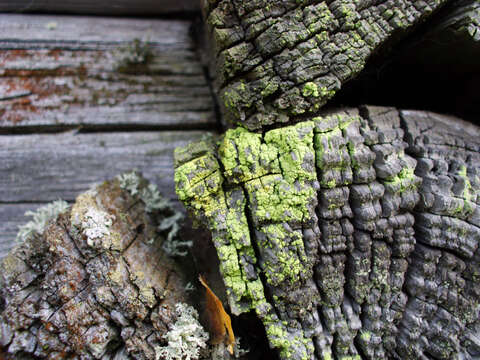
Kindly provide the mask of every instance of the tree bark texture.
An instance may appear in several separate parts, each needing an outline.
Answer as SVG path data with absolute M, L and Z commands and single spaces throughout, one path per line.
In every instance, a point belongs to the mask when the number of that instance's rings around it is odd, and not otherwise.
M 407 1 L 351 1 L 347 0 L 325 1 L 258 1 L 228 1 L 204 0 L 203 6 L 208 38 L 210 39 L 212 71 L 216 75 L 215 86 L 225 123 L 240 124 L 254 131 L 267 126 L 302 119 L 316 112 L 342 88 L 343 84 L 360 73 L 371 55 L 393 44 L 445 6 L 455 3 L 447 0 Z
M 189 302 L 185 288 L 185 273 L 161 248 L 166 238 L 158 232 L 157 226 L 172 214 L 170 208 L 152 210 L 139 196 L 147 188 L 148 182 L 140 180 L 136 193 L 121 188 L 119 179 L 107 182 L 77 197 L 74 204 L 47 225 L 44 232 L 31 235 L 4 258 L 0 269 L 0 345 L 12 359 L 46 358 L 51 359 L 154 359 L 166 341 L 164 337 L 178 316 L 175 310 L 176 304 Z
M 244 126 L 228 131 L 216 141 L 204 141 L 176 151 L 176 193 L 196 217 L 211 230 L 232 313 L 254 312 L 263 323 L 271 347 L 277 349 L 281 359 L 430 359 L 473 359 L 480 355 L 479 328 L 478 243 L 480 236 L 479 128 L 457 119 L 426 112 L 371 106 L 338 110 L 319 110 L 346 82 L 360 73 L 370 55 L 390 46 L 423 21 L 448 6 L 460 6 L 459 14 L 447 14 L 452 19 L 468 18 L 463 26 L 474 26 L 474 17 L 463 16 L 471 11 L 470 2 L 426 1 L 353 2 L 349 1 L 204 1 L 204 11 L 211 48 L 216 90 L 225 123 Z
M 458 120 L 426 112 L 367 106 L 360 109 L 343 110 L 308 121 L 259 134 L 240 128 L 228 131 L 217 142 L 199 142 L 176 152 L 176 179 L 179 198 L 212 232 L 232 312 L 236 314 L 252 311 L 262 320 L 271 346 L 279 350 L 281 359 L 420 358 L 476 358 L 480 350 L 477 337 L 479 322 L 479 289 L 477 275 L 479 271 L 480 205 L 480 128 Z

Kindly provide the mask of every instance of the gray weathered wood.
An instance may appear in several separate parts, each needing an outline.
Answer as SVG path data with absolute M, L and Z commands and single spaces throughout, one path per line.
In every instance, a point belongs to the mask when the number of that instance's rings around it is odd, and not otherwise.
M 130 18 L 98 17 L 88 17 L 70 16 L 1 14 L 0 21 L 1 42 L 14 44 L 23 42 L 30 44 L 34 42 L 44 42 L 71 43 L 83 48 L 90 43 L 94 44 L 127 42 L 136 39 L 144 39 L 148 37 L 156 45 L 167 47 L 183 47 L 192 45 L 188 32 L 190 21 L 186 20 L 170 20 Z
M 57 1 L 45 0 L 24 0 L 10 1 L 0 1 L 0 11 L 5 12 L 61 12 L 79 14 L 102 15 L 146 15 L 150 16 L 176 12 L 190 12 L 199 10 L 199 0 L 164 0 L 160 1 L 144 0 L 130 1 L 132 0 L 109 0 L 100 2 L 91 0 L 84 0 L 80 1 L 76 0 Z
M 271 348 L 278 348 L 280 359 L 478 359 L 480 345 L 478 341 L 480 289 L 478 279 L 480 272 L 480 128 L 458 119 L 422 111 L 399 111 L 392 107 L 363 106 L 359 109 L 344 109 L 287 127 L 273 129 L 260 134 L 241 129 L 229 130 L 215 142 L 203 141 L 175 151 L 177 193 L 195 218 L 209 228 L 218 256 L 231 310 L 235 315 L 254 310 L 264 325 Z
M 86 190 L 94 183 L 101 182 L 134 168 L 142 172 L 148 179 L 157 184 L 164 194 L 170 198 L 175 199 L 173 179 L 173 151 L 177 147 L 199 139 L 206 133 L 202 131 L 192 131 L 151 132 L 78 134 L 72 133 L 0 136 L 0 199 L 0 203 L 47 202 L 61 198 L 70 202 L 82 191 Z
M 214 113 L 210 91 L 201 65 L 189 34 L 190 21 L 183 21 L 103 18 L 62 16 L 2 15 L 0 19 L 0 59 L 0 133 L 41 129 L 54 130 L 62 127 L 109 128 L 202 128 L 214 126 Z M 126 49 L 133 46 L 136 39 L 149 41 L 141 43 L 141 48 L 147 49 L 150 55 L 145 63 L 125 65 L 125 58 L 135 51 Z
M 175 207 L 180 208 L 174 193 L 173 176 L 173 149 L 199 139 L 207 133 L 203 131 L 187 131 L 185 132 L 147 132 L 92 134 L 81 134 L 69 133 L 42 135 L 30 135 L 0 136 L 0 219 L 0 258 L 3 258 L 14 245 L 18 227 L 30 219 L 23 214 L 29 210 L 34 210 L 48 202 L 61 199 L 72 202 L 78 194 L 87 189 L 94 183 L 102 182 L 125 171 L 135 168 L 143 173 L 145 177 L 157 185 L 164 195 L 174 200 Z
M 25 216 L 25 212 L 30 210 L 33 211 L 44 204 L 38 203 L 26 203 L 22 204 L 0 204 L 0 259 L 4 257 L 13 247 L 16 244 L 15 240 L 18 229 L 19 226 L 29 221 L 29 217 Z

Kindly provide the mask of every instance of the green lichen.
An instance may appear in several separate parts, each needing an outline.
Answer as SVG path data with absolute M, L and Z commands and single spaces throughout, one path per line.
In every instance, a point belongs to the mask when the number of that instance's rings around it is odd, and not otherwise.
M 312 275 L 311 271 L 307 265 L 307 258 L 304 247 L 302 235 L 301 231 L 294 231 L 287 229 L 281 224 L 270 224 L 259 229 L 260 233 L 265 236 L 259 239 L 259 246 L 265 249 L 269 249 L 275 254 L 275 258 L 270 261 L 265 261 L 263 265 L 267 281 L 272 286 L 279 286 L 288 282 L 293 285 L 298 284 L 306 278 Z M 292 254 L 300 254 L 297 256 L 292 256 Z
M 313 134 L 314 123 L 310 121 L 306 121 L 295 125 L 269 131 L 264 135 L 265 143 L 276 147 L 279 156 L 280 166 L 284 179 L 291 184 L 297 180 L 303 181 L 316 180 L 316 171 L 314 167 Z
M 212 145 L 211 150 L 188 159 L 183 157 L 175 173 L 176 188 L 179 196 L 206 224 L 212 232 L 212 239 L 220 260 L 220 270 L 225 283 L 232 312 L 237 314 L 247 311 L 256 310 L 270 334 L 270 343 L 286 355 L 295 353 L 306 360 L 313 351 L 310 341 L 304 337 L 302 329 L 289 334 L 286 324 L 271 318 L 271 307 L 265 299 L 263 284 L 258 276 L 255 280 L 248 279 L 246 274 L 251 272 L 251 266 L 260 271 L 251 241 L 247 213 L 251 214 L 255 227 L 257 222 L 266 223 L 262 230 L 265 238 L 263 243 L 256 243 L 263 249 L 269 248 L 275 256 L 273 261 L 261 265 L 270 286 L 285 286 L 298 287 L 307 278 L 311 277 L 312 267 L 305 252 L 301 231 L 286 230 L 281 223 L 300 224 L 310 220 L 316 199 L 316 183 L 315 155 L 313 145 L 313 122 L 305 122 L 293 126 L 267 131 L 264 136 L 239 128 L 230 130 L 219 140 L 218 163 Z
M 387 189 L 392 189 L 393 192 L 401 194 L 402 193 L 409 190 L 414 190 L 418 187 L 420 179 L 414 174 L 415 168 L 405 167 L 394 177 L 390 180 L 386 180 L 384 183 Z
M 239 119 L 244 118 L 244 109 L 252 108 L 254 97 L 249 87 L 248 88 L 244 81 L 240 81 L 240 82 L 232 84 L 222 93 L 221 98 L 225 107 L 231 114 L 235 119 Z
M 239 128 L 228 130 L 225 134 L 219 148 L 219 153 L 224 169 L 224 173 L 227 179 L 231 179 L 231 181 L 238 184 L 246 182 L 252 179 L 260 177 L 269 173 L 280 173 L 277 157 L 278 153 L 274 146 L 262 143 L 262 135 L 250 132 L 243 128 Z
M 303 335 L 303 331 L 299 330 L 290 329 L 284 324 L 276 319 L 276 316 L 266 315 L 263 320 L 268 340 L 272 346 L 278 349 L 282 358 L 288 359 L 293 357 L 305 360 L 310 359 L 314 351 L 313 345 L 311 343 L 310 339 L 306 339 Z M 292 334 L 291 330 L 294 330 Z
M 351 152 L 348 147 L 348 142 L 346 133 L 350 126 L 355 126 L 358 120 L 356 117 L 345 114 L 336 114 L 325 117 L 318 117 L 314 118 L 315 129 L 314 142 L 314 146 L 316 153 L 316 165 L 319 170 L 321 175 L 319 181 L 322 187 L 331 189 L 336 187 L 350 184 L 352 181 L 352 167 Z
M 307 82 L 304 86 L 302 90 L 302 95 L 305 97 L 310 97 L 308 96 L 317 97 L 319 96 L 318 86 L 313 82 Z
M 249 259 L 252 264 L 256 263 L 255 254 L 251 243 L 245 211 L 246 202 L 241 189 L 234 190 L 238 199 L 227 204 L 226 199 L 234 198 L 231 192 L 224 193 L 223 187 L 224 179 L 219 170 L 219 165 L 213 153 L 207 153 L 199 158 L 188 161 L 177 168 L 175 174 L 176 189 L 180 199 L 186 203 L 194 212 L 206 219 L 206 225 L 212 230 L 212 238 L 220 260 L 220 270 L 226 286 L 229 303 L 233 313 L 239 314 L 254 308 L 255 304 L 265 302 L 263 288 L 260 279 L 248 281 L 239 258 Z M 224 151 L 228 155 L 231 150 L 225 142 Z M 229 160 L 225 159 L 225 165 Z
M 462 214 L 465 216 L 469 216 L 475 211 L 476 207 L 475 200 L 477 196 L 477 193 L 473 187 L 469 178 L 467 174 L 467 167 L 463 165 L 457 172 L 457 176 L 459 177 L 462 182 L 463 188 L 461 197 L 462 197 L 458 203 L 457 207 L 453 211 L 454 214 Z

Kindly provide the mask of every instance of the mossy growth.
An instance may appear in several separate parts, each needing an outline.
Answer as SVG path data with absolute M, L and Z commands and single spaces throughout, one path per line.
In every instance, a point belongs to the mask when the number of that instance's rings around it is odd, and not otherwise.
M 257 236 L 260 248 L 273 253 L 274 257 L 266 259 L 262 265 L 267 281 L 272 287 L 280 286 L 285 283 L 298 284 L 312 276 L 311 268 L 308 264 L 308 260 L 306 255 L 301 231 L 290 229 L 281 224 L 269 224 L 259 229 Z M 293 257 L 292 254 L 299 254 Z
M 114 65 L 116 70 L 123 73 L 130 73 L 135 72 L 140 70 L 144 70 L 153 57 L 153 53 L 151 44 L 147 41 L 144 41 L 139 39 L 135 39 L 130 42 L 118 48 L 113 54 L 115 61 Z
M 267 174 L 280 173 L 280 169 L 278 161 L 278 152 L 276 148 L 270 144 L 266 144 L 262 142 L 262 135 L 250 132 L 241 127 L 227 131 L 222 139 L 219 148 L 219 154 L 224 170 L 225 177 L 236 184 L 244 183 L 255 178 L 258 178 Z
M 392 189 L 393 192 L 400 194 L 406 191 L 412 190 L 416 190 L 422 180 L 414 174 L 416 168 L 410 167 L 404 167 L 397 175 L 389 180 L 386 180 L 384 183 L 387 189 Z

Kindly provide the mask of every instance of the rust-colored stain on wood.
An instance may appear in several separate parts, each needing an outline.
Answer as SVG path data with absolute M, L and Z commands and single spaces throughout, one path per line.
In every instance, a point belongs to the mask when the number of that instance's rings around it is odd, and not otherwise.
M 155 124 L 163 122 L 169 125 L 181 123 L 178 119 L 185 119 L 199 124 L 214 123 L 213 108 L 211 97 L 200 63 L 191 53 L 183 50 L 171 53 L 155 49 L 153 65 L 143 70 L 130 73 L 120 73 L 116 67 L 118 60 L 118 48 L 89 50 L 51 49 L 0 50 L 0 127 L 49 126 L 65 125 L 70 126 L 81 126 L 85 124 L 133 124 L 138 123 Z
M 231 318 L 225 311 L 222 303 L 209 287 L 201 274 L 199 280 L 206 290 L 206 312 L 213 336 L 212 343 L 217 344 L 225 340 L 228 346 L 228 350 L 233 356 L 233 347 L 235 343 L 235 339 L 231 323 Z

